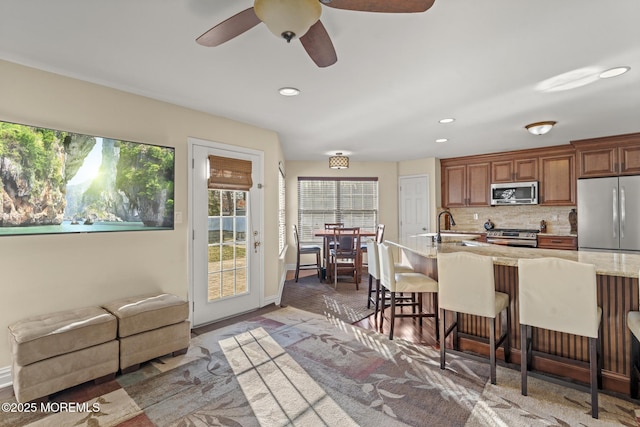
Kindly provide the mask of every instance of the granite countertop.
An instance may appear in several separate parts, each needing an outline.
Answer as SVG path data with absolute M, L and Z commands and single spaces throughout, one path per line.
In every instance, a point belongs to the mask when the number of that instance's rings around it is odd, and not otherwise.
M 470 252 L 492 257 L 496 265 L 517 266 L 518 258 L 556 257 L 595 265 L 597 274 L 635 278 L 639 278 L 640 262 L 640 254 L 632 254 L 617 252 L 576 251 L 534 248 L 512 247 L 469 241 L 474 246 L 464 246 L 460 243 L 445 243 L 435 244 L 430 237 L 412 236 L 396 241 L 384 240 L 388 243 L 428 258 L 436 258 L 439 252 L 445 253 L 459 251 Z

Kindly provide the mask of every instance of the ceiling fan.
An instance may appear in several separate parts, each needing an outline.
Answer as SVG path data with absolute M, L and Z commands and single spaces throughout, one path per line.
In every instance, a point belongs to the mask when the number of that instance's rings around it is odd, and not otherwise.
M 424 12 L 432 6 L 435 0 L 404 0 L 400 1 L 378 0 L 254 0 L 254 6 L 233 16 L 213 27 L 196 39 L 197 43 L 210 47 L 217 46 L 232 39 L 252 28 L 261 22 L 265 23 L 271 32 L 289 42 L 293 39 L 298 38 L 313 61 L 320 67 L 326 67 L 334 64 L 338 59 L 332 42 L 325 28 L 319 19 L 321 14 L 321 4 L 332 8 L 358 11 L 392 13 L 411 13 Z

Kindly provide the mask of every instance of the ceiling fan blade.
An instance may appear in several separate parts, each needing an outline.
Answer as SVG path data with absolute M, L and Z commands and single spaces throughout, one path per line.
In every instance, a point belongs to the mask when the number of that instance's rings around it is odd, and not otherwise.
M 378 0 L 320 0 L 320 2 L 326 6 L 339 9 L 358 11 L 392 13 L 412 13 L 423 12 L 431 8 L 436 0 L 404 0 L 400 1 Z
M 300 40 L 304 48 L 318 67 L 326 67 L 334 64 L 337 60 L 337 56 L 332 42 L 323 24 L 318 20 L 307 32 Z
M 261 22 L 259 18 L 256 16 L 253 6 L 229 18 L 210 29 L 196 39 L 197 43 L 209 47 L 217 46 L 243 33 L 252 28 Z

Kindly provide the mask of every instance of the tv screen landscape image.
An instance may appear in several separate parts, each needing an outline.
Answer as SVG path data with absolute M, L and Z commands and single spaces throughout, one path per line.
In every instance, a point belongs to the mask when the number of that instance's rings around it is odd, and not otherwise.
M 172 230 L 174 226 L 174 182 L 175 148 L 113 139 L 0 121 L 0 236 L 34 234 L 106 232 L 152 230 Z

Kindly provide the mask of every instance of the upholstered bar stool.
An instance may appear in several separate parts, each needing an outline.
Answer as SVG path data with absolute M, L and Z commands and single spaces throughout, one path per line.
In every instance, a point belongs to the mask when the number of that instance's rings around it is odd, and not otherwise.
M 601 385 L 600 342 L 600 327 L 602 311 L 597 302 L 596 270 L 594 265 L 552 257 L 536 259 L 520 259 L 518 263 L 521 348 L 521 394 L 527 396 L 527 372 L 531 362 L 532 348 L 532 327 L 541 328 L 588 338 L 590 373 L 590 381 L 592 413 L 592 418 L 598 418 L 598 389 Z
M 453 253 L 439 253 L 437 257 L 439 290 L 440 322 L 440 365 L 441 369 L 445 369 L 446 357 L 446 337 L 453 331 L 457 332 L 458 323 L 457 318 L 458 313 L 484 317 L 489 319 L 490 367 L 490 378 L 492 384 L 496 384 L 496 349 L 504 342 L 504 351 L 505 361 L 509 363 L 510 357 L 509 331 L 510 327 L 509 304 L 509 295 L 495 290 L 493 258 L 470 253 L 460 252 Z M 501 336 L 496 341 L 496 319 L 497 315 L 501 315 Z M 454 322 L 446 329 L 446 311 L 454 312 Z M 454 339 L 454 347 L 457 347 L 457 335 Z
M 295 278 L 295 282 L 298 282 L 299 275 L 299 271 L 302 270 L 314 269 L 317 270 L 317 275 L 321 280 L 321 271 L 322 267 L 321 262 L 321 247 L 317 245 L 301 245 L 300 242 L 297 227 L 294 223 L 293 228 L 294 237 L 297 249 L 296 265 Z M 301 263 L 301 256 L 306 254 L 315 255 L 316 259 L 316 263 Z
M 420 324 L 425 316 L 434 318 L 435 324 L 435 334 L 437 340 L 439 335 L 437 310 L 438 302 L 438 282 L 424 274 L 415 272 L 406 272 L 400 273 L 395 271 L 394 258 L 391 249 L 388 245 L 383 243 L 378 245 L 380 265 L 380 281 L 383 287 L 389 293 L 390 299 L 390 328 L 389 339 L 393 339 L 395 319 L 398 317 L 411 317 L 420 319 Z M 418 302 L 413 298 L 408 302 L 397 302 L 399 293 L 431 293 L 434 297 L 434 304 L 435 308 L 434 313 L 424 313 L 422 310 L 422 298 L 418 298 Z M 380 328 L 383 325 L 384 313 L 386 305 L 386 292 L 381 292 L 381 311 Z M 411 313 L 407 313 L 397 312 L 396 308 L 410 305 L 413 309 Z
M 630 367 L 630 396 L 636 400 L 638 397 L 638 382 L 640 379 L 640 340 L 639 342 L 640 334 L 640 311 L 629 311 L 627 317 L 627 324 L 631 334 L 631 344 Z

